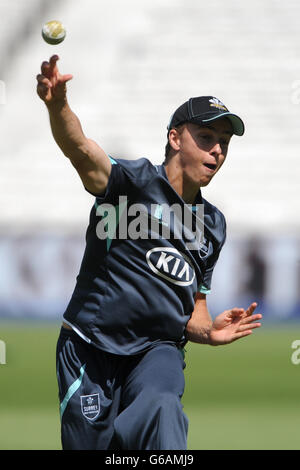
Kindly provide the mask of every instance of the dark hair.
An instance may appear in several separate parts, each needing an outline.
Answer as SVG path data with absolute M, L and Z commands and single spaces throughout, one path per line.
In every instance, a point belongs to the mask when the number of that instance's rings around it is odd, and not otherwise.
M 174 152 L 174 151 L 171 146 L 168 139 L 168 141 L 165 147 L 165 162 L 166 162 L 171 158 L 173 157 L 172 152 Z M 183 131 L 184 127 L 186 123 L 187 122 L 184 122 L 175 127 L 172 127 L 172 129 L 175 129 L 180 135 Z
M 165 160 L 167 160 L 169 156 L 170 150 L 171 152 L 171 147 L 169 141 L 168 141 L 165 147 Z

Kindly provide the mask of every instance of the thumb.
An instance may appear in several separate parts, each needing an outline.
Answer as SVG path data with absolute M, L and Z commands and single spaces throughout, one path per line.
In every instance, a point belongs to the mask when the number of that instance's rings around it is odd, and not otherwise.
M 66 83 L 72 79 L 73 79 L 73 75 L 69 74 L 64 74 L 66 75 L 62 75 L 60 78 L 60 81 L 64 83 Z

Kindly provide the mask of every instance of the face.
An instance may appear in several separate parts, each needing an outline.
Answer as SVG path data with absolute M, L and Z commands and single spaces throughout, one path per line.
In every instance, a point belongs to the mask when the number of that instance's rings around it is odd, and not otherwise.
M 175 149 L 179 155 L 179 161 L 185 177 L 200 186 L 206 186 L 224 163 L 228 150 L 229 143 L 233 133 L 230 121 L 225 118 L 210 122 L 206 127 L 187 122 L 180 133 L 175 130 L 170 131 L 170 138 L 174 140 Z

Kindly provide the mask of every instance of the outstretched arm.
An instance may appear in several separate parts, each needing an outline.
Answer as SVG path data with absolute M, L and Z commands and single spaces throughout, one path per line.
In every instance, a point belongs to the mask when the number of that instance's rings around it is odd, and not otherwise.
M 212 322 L 207 306 L 205 294 L 197 293 L 195 301 L 195 307 L 190 319 L 186 326 L 186 338 L 190 341 L 204 344 L 217 345 L 228 344 L 241 338 L 252 334 L 253 329 L 260 327 L 262 323 L 256 322 L 262 318 L 261 314 L 253 314 L 257 306 L 257 303 L 252 303 L 246 310 L 242 308 L 235 308 L 225 311 L 219 315 Z
M 41 66 L 41 73 L 37 75 L 37 93 L 46 105 L 49 113 L 50 123 L 53 137 L 67 158 L 68 157 L 78 173 L 85 187 L 93 193 L 100 194 L 104 192 L 107 184 L 111 169 L 111 164 L 110 160 L 104 151 L 93 141 L 87 138 L 84 134 L 79 120 L 69 106 L 67 99 L 66 84 L 73 76 L 69 74 L 64 75 L 60 74 L 57 65 L 58 55 L 53 55 L 48 62 L 44 61 Z

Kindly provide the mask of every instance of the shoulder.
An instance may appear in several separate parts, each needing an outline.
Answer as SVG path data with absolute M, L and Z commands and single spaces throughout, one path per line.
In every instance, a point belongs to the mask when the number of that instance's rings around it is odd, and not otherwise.
M 146 158 L 141 158 L 132 160 L 119 158 L 114 158 L 110 156 L 110 159 L 113 166 L 118 165 L 123 170 L 127 177 L 133 180 L 138 179 L 146 180 L 153 177 L 153 176 L 158 174 L 155 166 Z
M 208 227 L 218 242 L 222 245 L 225 241 L 226 235 L 226 220 L 224 214 L 215 206 L 203 198 L 204 208 L 204 214 L 205 226 Z

